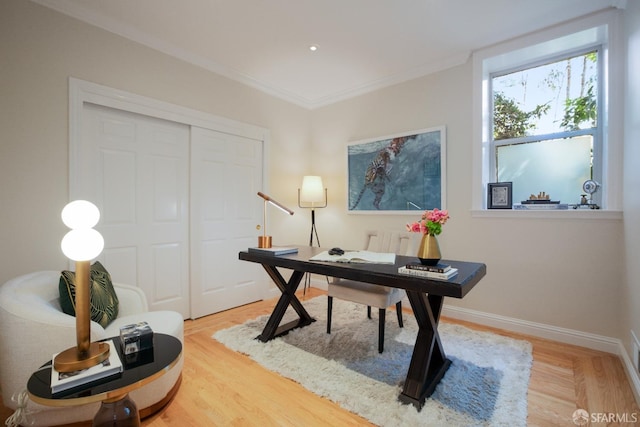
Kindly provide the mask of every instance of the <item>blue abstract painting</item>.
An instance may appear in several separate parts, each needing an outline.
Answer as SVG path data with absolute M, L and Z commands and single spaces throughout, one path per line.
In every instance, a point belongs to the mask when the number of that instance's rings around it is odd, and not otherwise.
M 375 140 L 355 142 L 348 145 L 348 210 L 353 213 L 396 212 L 408 212 L 428 210 L 435 208 L 445 209 L 445 183 L 446 169 L 445 146 L 445 127 L 439 127 L 395 135 Z

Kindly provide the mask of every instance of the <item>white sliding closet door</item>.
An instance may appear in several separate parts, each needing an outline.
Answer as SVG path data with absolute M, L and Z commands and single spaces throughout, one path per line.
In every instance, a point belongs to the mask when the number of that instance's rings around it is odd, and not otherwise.
M 256 193 L 262 189 L 262 170 L 263 142 L 257 140 L 192 126 L 191 136 L 191 317 L 195 318 L 262 299 L 260 281 L 264 282 L 264 271 L 256 264 L 238 261 L 238 252 L 256 244 L 256 225 L 261 223 L 261 203 Z
M 256 192 L 263 190 L 263 172 L 265 145 L 268 140 L 268 130 L 87 82 L 70 78 L 70 199 L 86 199 L 95 203 L 101 211 L 101 219 L 96 228 L 104 235 L 105 248 L 99 258 L 111 274 L 114 281 L 138 286 L 146 294 L 151 310 L 172 310 L 181 313 L 184 318 L 196 318 L 262 299 L 267 293 L 268 277 L 259 265 L 238 260 L 238 252 L 256 244 L 258 233 L 255 226 L 262 223 L 262 203 Z
M 189 296 L 189 126 L 133 113 L 85 103 L 82 114 L 82 141 L 77 150 L 77 159 L 72 176 L 73 197 L 93 201 L 101 210 L 101 220 L 96 228 L 104 235 L 105 248 L 100 258 L 115 281 L 138 286 L 145 292 L 151 310 L 174 310 L 186 317 L 190 317 Z

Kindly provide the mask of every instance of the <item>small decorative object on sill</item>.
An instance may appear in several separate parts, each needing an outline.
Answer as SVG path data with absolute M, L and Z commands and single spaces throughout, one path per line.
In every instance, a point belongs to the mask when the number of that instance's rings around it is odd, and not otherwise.
M 593 194 L 597 191 L 601 184 L 593 180 L 588 180 L 583 183 L 583 189 L 586 194 L 581 194 L 581 199 L 579 204 L 575 204 L 569 205 L 574 209 L 600 209 L 600 206 L 596 204 L 593 200 Z M 588 195 L 589 198 L 587 198 L 587 193 Z
M 543 192 L 539 192 L 537 196 L 533 194 L 531 194 L 528 200 L 525 200 L 520 203 L 524 204 L 558 204 L 561 202 L 559 201 L 555 201 L 551 200 L 551 197 L 546 192 L 542 191 Z
M 441 258 L 441 254 L 438 242 L 436 236 L 442 232 L 442 227 L 449 218 L 448 210 L 441 210 L 434 208 L 433 210 L 424 212 L 420 220 L 406 226 L 407 230 L 411 232 L 421 232 L 423 235 L 417 256 L 422 264 L 427 265 L 437 265 Z

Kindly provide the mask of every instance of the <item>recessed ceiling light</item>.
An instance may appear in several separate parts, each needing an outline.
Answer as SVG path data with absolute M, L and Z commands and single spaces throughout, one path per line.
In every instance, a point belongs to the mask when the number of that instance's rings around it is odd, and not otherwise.
M 319 46 L 314 44 L 309 47 L 310 51 L 314 52 L 318 50 Z

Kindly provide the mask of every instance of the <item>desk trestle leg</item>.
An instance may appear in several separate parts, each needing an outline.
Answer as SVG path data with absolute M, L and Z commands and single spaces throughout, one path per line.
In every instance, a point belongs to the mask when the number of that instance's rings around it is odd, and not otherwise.
M 424 404 L 426 398 L 430 396 L 452 362 L 445 355 L 437 328 L 444 297 L 435 295 L 427 295 L 421 292 L 407 290 L 407 294 L 419 327 L 415 345 L 403 390 L 399 397 L 400 402 L 413 404 L 420 410 Z
M 262 342 L 266 342 L 278 336 L 284 335 L 293 329 L 303 327 L 308 325 L 315 321 L 309 314 L 295 295 L 304 273 L 299 271 L 294 271 L 288 283 L 274 266 L 262 265 L 282 293 L 263 331 L 257 338 Z M 280 325 L 286 311 L 289 305 L 298 313 L 299 319 Z

